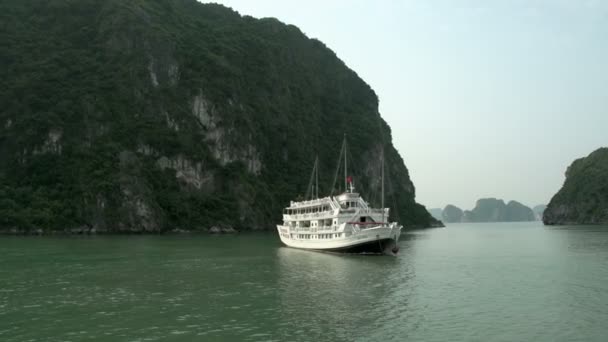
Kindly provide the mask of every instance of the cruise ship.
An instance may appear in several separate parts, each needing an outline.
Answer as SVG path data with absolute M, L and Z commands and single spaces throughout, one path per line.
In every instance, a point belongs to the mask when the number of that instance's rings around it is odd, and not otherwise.
M 344 155 L 344 177 L 346 191 L 340 195 L 318 198 L 318 159 L 315 163 L 311 180 L 316 177 L 316 197 L 314 186 L 312 199 L 303 201 L 291 201 L 289 206 L 283 210 L 283 222 L 277 226 L 278 233 L 282 242 L 287 246 L 296 248 L 323 251 L 365 254 L 381 254 L 396 255 L 399 249 L 398 243 L 402 227 L 398 222 L 387 222 L 389 217 L 389 208 L 384 208 L 384 165 L 382 165 L 382 208 L 373 208 L 356 192 L 352 177 L 346 175 L 346 141 L 345 139 L 340 156 Z

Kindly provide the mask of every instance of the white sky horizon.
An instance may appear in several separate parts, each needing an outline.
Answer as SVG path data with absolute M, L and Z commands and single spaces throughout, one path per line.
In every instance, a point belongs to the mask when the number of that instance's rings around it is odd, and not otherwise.
M 608 45 L 603 43 L 608 33 L 608 2 L 590 0 L 482 1 L 313 0 L 304 2 L 292 0 L 214 0 L 243 14 L 259 18 L 274 17 L 287 24 L 294 24 L 309 37 L 319 39 L 374 89 L 379 98 L 379 111 L 392 129 L 394 145 L 404 160 L 416 189 L 416 201 L 430 209 L 452 204 L 464 209 L 472 209 L 477 199 L 490 197 L 517 201 L 531 207 L 547 203 L 562 186 L 566 169 L 574 160 L 586 156 L 598 148 L 608 145 Z

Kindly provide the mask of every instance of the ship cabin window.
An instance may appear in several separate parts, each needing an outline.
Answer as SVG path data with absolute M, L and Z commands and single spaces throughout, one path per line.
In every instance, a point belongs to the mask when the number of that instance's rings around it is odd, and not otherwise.
M 355 208 L 359 206 L 358 203 L 359 202 L 348 201 L 347 202 L 343 202 L 341 203 L 341 207 L 344 209 Z

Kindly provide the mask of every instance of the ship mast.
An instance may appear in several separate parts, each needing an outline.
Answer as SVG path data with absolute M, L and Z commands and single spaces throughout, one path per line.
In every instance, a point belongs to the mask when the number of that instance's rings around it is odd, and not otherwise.
M 347 175 L 347 147 L 346 134 L 344 134 L 344 144 L 343 142 L 344 148 L 344 177 L 345 189 L 345 193 L 348 192 Z
M 318 187 L 319 189 L 318 182 L 319 160 L 317 155 L 315 162 L 316 169 L 315 178 L 315 185 L 316 189 L 315 190 L 316 194 L 316 198 L 319 198 L 319 192 Z
M 382 148 L 381 159 L 381 188 L 382 196 L 381 194 L 382 200 L 381 198 L 382 217 L 382 223 L 383 225 L 385 221 L 385 217 L 384 198 L 384 147 Z
M 311 174 L 306 192 L 306 194 L 305 198 L 309 198 L 308 196 L 310 195 L 310 199 L 318 198 L 319 194 L 318 187 L 318 175 L 319 161 L 318 156 L 316 156 L 314 165 Z

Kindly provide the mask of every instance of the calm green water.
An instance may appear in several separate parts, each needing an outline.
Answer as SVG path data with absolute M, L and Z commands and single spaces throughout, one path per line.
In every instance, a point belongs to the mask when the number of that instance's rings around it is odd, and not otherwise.
M 0 237 L 0 341 L 82 341 L 91 340 L 124 341 L 410 341 L 606 341 L 608 337 L 608 227 L 546 228 L 537 223 L 519 224 L 464 224 L 404 234 L 399 257 L 345 256 L 302 251 L 282 247 L 274 234 L 246 234 L 237 236 L 44 238 Z

